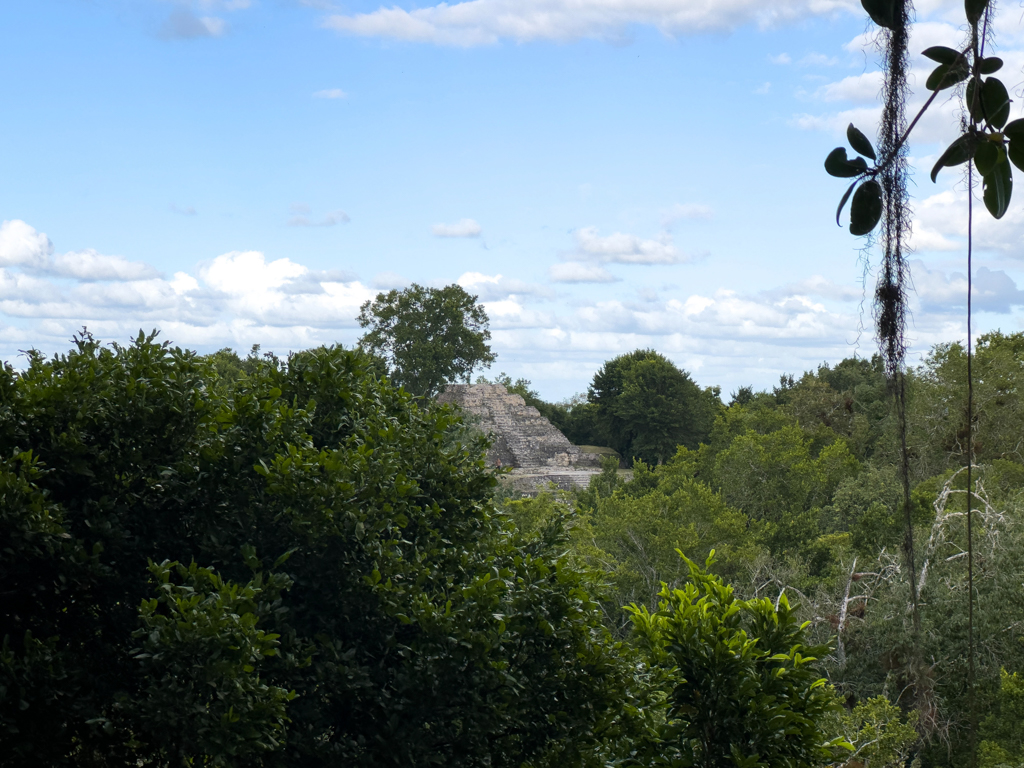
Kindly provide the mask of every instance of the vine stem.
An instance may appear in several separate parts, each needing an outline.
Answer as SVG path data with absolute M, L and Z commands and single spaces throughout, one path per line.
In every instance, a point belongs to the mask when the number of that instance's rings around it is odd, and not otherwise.
M 977 763 L 976 749 L 977 724 L 975 694 L 974 590 L 973 515 L 973 498 L 972 475 L 974 457 L 973 444 L 973 388 L 972 297 L 973 174 L 973 159 L 968 164 L 968 239 L 967 262 L 967 467 L 966 475 L 968 582 L 968 702 L 970 717 L 970 764 L 975 767 Z

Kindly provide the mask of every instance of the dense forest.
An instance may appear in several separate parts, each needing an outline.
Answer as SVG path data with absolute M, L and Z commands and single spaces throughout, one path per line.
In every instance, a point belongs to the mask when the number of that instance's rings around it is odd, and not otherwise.
M 1023 543 L 1021 535 L 1024 334 L 983 336 L 975 357 L 975 433 L 982 529 L 976 532 L 977 695 L 968 696 L 964 538 L 965 353 L 957 342 L 936 347 L 907 380 L 921 631 L 913 630 L 904 559 L 895 427 L 881 362 L 855 358 L 782 379 L 772 391 L 738 390 L 727 404 L 655 352 L 642 350 L 610 360 L 596 372 L 586 395 L 561 404 L 543 403 L 526 381 L 510 382 L 576 441 L 615 447 L 633 471 L 611 458 L 587 490 L 515 499 L 482 458 L 486 440 L 456 412 L 390 384 L 382 361 L 362 351 L 323 347 L 291 355 L 198 355 L 142 335 L 128 346 L 105 346 L 84 334 L 70 352 L 0 374 L 0 761 L 3 765 L 528 766 L 954 766 L 968 760 L 972 717 L 979 721 L 976 753 L 983 768 L 1024 765 Z

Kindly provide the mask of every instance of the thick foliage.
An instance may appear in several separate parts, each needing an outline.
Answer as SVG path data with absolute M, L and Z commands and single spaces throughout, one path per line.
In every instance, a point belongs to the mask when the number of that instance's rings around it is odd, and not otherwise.
M 719 402 L 717 389 L 702 391 L 687 374 L 654 350 L 639 350 L 610 360 L 596 373 L 589 391 L 589 399 L 595 406 L 595 420 L 608 445 L 628 459 L 639 458 L 650 464 L 661 464 L 673 455 L 680 444 L 694 449 L 709 434 Z
M 490 339 L 487 314 L 476 298 L 455 283 L 435 290 L 414 284 L 407 289 L 378 294 L 373 302 L 367 301 L 360 307 L 359 325 L 368 331 L 360 340 L 361 347 L 384 360 L 392 380 L 414 394 L 429 397 L 441 391 L 445 384 L 461 379 L 468 382 L 473 370 L 479 366 L 489 366 L 495 357 L 487 343 Z
M 806 625 L 799 622 L 784 593 L 775 607 L 768 599 L 738 600 L 730 587 L 689 561 L 690 581 L 681 589 L 663 589 L 658 612 L 652 614 L 645 608 L 632 608 L 635 625 L 647 644 L 652 664 L 666 673 L 668 717 L 652 751 L 655 765 L 709 768 L 809 768 L 830 761 L 843 741 L 826 735 L 824 726 L 836 703 L 815 663 L 831 649 L 809 644 L 805 633 Z
M 141 336 L 130 347 L 108 349 L 84 337 L 70 353 L 47 361 L 36 355 L 25 372 L 0 371 L 0 628 L 0 748 L 5 766 L 169 765 L 386 766 L 542 764 L 556 750 L 560 764 L 571 765 L 618 728 L 616 713 L 629 698 L 621 663 L 602 626 L 587 576 L 565 559 L 560 526 L 525 539 L 489 507 L 494 481 L 482 463 L 482 446 L 451 440 L 457 417 L 446 409 L 423 410 L 406 394 L 369 374 L 364 355 L 327 347 L 294 355 L 285 363 L 251 358 L 233 384 L 217 378 L 209 362 Z

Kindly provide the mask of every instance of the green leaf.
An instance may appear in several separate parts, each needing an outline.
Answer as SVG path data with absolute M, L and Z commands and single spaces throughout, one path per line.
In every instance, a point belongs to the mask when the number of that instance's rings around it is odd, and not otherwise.
M 954 64 L 960 56 L 960 52 L 954 49 L 943 46 L 933 46 L 922 52 L 923 56 L 941 64 Z
M 861 0 L 864 9 L 875 23 L 882 27 L 894 30 L 899 12 L 899 0 Z
M 965 91 L 965 102 L 970 116 L 973 123 L 978 123 L 982 121 L 984 116 L 981 94 L 977 88 L 978 78 L 971 78 L 967 84 Z
M 840 217 L 841 213 L 857 184 L 856 180 L 849 187 L 842 197 L 836 212 L 836 221 L 838 226 L 841 226 L 840 221 Z
M 870 233 L 877 225 L 881 217 L 883 207 L 882 202 L 882 190 L 880 184 L 874 180 L 870 180 L 863 183 L 855 192 L 851 205 L 851 212 L 850 233 L 858 236 Z
M 1002 59 L 998 57 L 987 57 L 978 59 L 979 72 L 984 75 L 992 74 L 1002 68 L 1004 63 Z
M 998 163 L 1000 158 L 1000 151 L 996 144 L 990 141 L 983 140 L 979 144 L 975 153 L 974 160 L 979 172 L 983 176 L 989 175 Z
M 1024 118 L 1014 120 L 1006 124 L 1001 132 L 1008 138 L 1012 140 L 1019 137 L 1024 139 Z
M 975 25 L 979 21 L 985 10 L 988 4 L 989 0 L 965 0 L 965 10 L 967 18 L 970 24 Z
M 876 160 L 876 155 L 871 143 L 866 136 L 851 123 L 848 127 L 847 132 L 847 137 L 852 148 L 861 155 L 869 158 L 872 160 Z
M 951 167 L 962 164 L 973 157 L 977 141 L 973 134 L 964 134 L 955 140 L 942 154 L 931 171 L 931 180 L 935 183 L 938 172 L 944 167 Z
M 858 176 L 867 170 L 867 165 L 865 160 L 860 157 L 853 158 L 852 160 L 848 159 L 845 147 L 838 147 L 827 155 L 824 165 L 826 172 L 833 176 L 843 178 L 850 178 Z
M 1012 178 L 1011 167 L 1003 155 L 1002 161 L 996 164 L 992 171 L 983 177 L 983 198 L 987 208 L 994 218 L 999 219 L 1004 215 L 1009 206 L 1012 190 Z M 1000 155 L 1004 154 L 1000 151 Z
M 970 69 L 965 58 L 961 56 L 952 64 L 943 64 L 936 68 L 929 76 L 926 82 L 926 88 L 933 91 L 946 89 L 961 82 L 969 76 Z
M 1010 162 L 1020 170 L 1024 171 L 1024 139 L 1020 138 L 1011 138 L 1009 142 L 1007 152 Z
M 988 124 L 995 129 L 1000 129 L 1005 125 L 1010 113 L 1010 106 L 1011 102 L 1005 86 L 997 78 L 987 78 L 982 87 L 982 99 Z

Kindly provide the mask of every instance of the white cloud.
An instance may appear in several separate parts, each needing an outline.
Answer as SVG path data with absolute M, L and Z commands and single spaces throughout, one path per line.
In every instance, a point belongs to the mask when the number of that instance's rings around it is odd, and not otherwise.
M 604 263 L 639 264 L 649 265 L 656 264 L 674 264 L 689 260 L 674 245 L 670 234 L 666 232 L 656 239 L 644 239 L 630 234 L 616 233 L 606 236 L 599 236 L 595 227 L 586 227 L 577 231 L 577 250 L 575 255 L 582 259 Z
M 343 90 L 336 88 L 326 89 L 317 91 L 313 93 L 313 98 L 330 99 L 342 99 L 347 97 L 347 94 Z
M 500 301 L 512 297 L 522 297 L 526 296 L 541 297 L 553 297 L 552 291 L 544 286 L 529 283 L 513 278 L 506 277 L 500 274 L 490 275 L 478 272 L 466 272 L 457 279 L 456 283 L 469 292 L 476 294 L 481 301 L 486 302 Z
M 600 283 L 615 282 L 617 279 L 603 267 L 595 264 L 588 264 L 577 262 L 569 262 L 553 265 L 549 270 L 549 275 L 552 281 L 566 283 Z
M 788 53 L 783 52 L 783 53 L 776 55 L 768 55 L 768 62 L 779 65 L 786 65 L 791 63 L 792 59 Z
M 480 225 L 473 219 L 464 218 L 453 224 L 445 224 L 441 223 L 433 225 L 431 228 L 432 233 L 437 237 L 452 238 L 471 238 L 480 236 L 482 230 Z
M 129 281 L 142 280 L 157 277 L 159 273 L 150 266 L 141 262 L 132 262 L 120 256 L 111 256 L 99 254 L 92 249 L 56 255 L 47 270 L 56 275 L 75 278 L 82 281 Z
M 35 272 L 73 278 L 83 281 L 109 280 L 122 281 L 146 279 L 158 276 L 157 270 L 141 262 L 132 262 L 120 256 L 111 256 L 100 254 L 91 249 L 54 255 L 54 248 L 49 238 L 21 220 L 12 220 L 0 223 L 0 266 L 19 266 Z
M 924 311 L 938 313 L 962 313 L 966 307 L 967 287 L 966 273 L 958 272 L 946 273 L 940 270 L 929 270 L 922 261 L 916 260 L 911 265 L 914 289 Z M 976 269 L 972 283 L 972 305 L 975 310 L 1005 314 L 1010 313 L 1013 306 L 1024 306 L 1024 292 L 1019 289 L 1012 277 L 1002 270 L 992 270 L 983 266 Z
M 752 92 L 756 95 L 768 95 L 771 91 L 772 82 L 765 82 L 760 86 Z
M 525 42 L 535 40 L 620 39 L 632 25 L 651 26 L 670 36 L 703 32 L 732 30 L 747 24 L 769 27 L 814 15 L 831 14 L 860 7 L 854 0 L 776 0 L 768 4 L 760 0 L 722 0 L 715 2 L 700 0 L 469 0 L 465 2 L 443 3 L 409 11 L 396 6 L 384 7 L 369 13 L 330 15 L 323 26 L 351 35 L 389 38 L 442 45 L 471 46 L 494 44 L 503 39 Z
M 53 245 L 45 234 L 38 232 L 24 221 L 16 219 L 0 223 L 0 266 L 24 266 L 37 269 L 45 268 L 54 250 Z
M 851 101 L 857 103 L 873 103 L 878 102 L 883 83 L 883 74 L 879 71 L 873 71 L 854 76 L 847 77 L 840 81 L 829 84 L 818 90 L 817 96 L 826 102 L 841 101 Z

